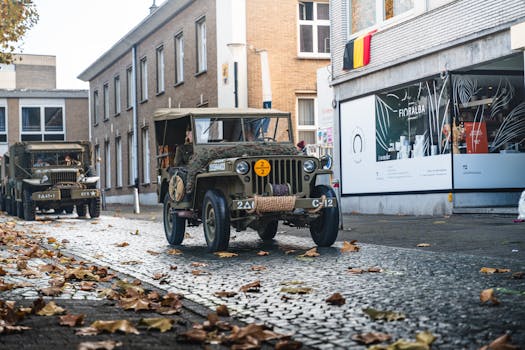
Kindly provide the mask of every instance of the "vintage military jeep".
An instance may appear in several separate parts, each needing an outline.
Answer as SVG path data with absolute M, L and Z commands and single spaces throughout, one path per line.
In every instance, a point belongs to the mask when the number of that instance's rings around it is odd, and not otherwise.
M 211 251 L 227 250 L 229 242 L 231 225 L 238 231 L 253 228 L 263 240 L 272 240 L 277 232 L 278 222 L 298 227 L 309 227 L 314 242 L 320 246 L 331 246 L 338 236 L 339 215 L 335 193 L 330 186 L 316 184 L 319 175 L 330 175 L 331 159 L 311 157 L 298 152 L 293 142 L 291 122 L 289 113 L 266 109 L 229 109 L 203 108 L 199 109 L 160 109 L 155 112 L 154 119 L 157 144 L 158 182 L 157 190 L 159 203 L 164 202 L 163 215 L 165 233 L 169 244 L 178 245 L 183 242 L 186 224 L 196 226 L 202 223 L 208 247 Z
M 72 213 L 75 206 L 78 215 L 83 218 L 88 210 L 92 218 L 100 216 L 100 192 L 97 188 L 98 177 L 93 176 L 91 144 L 85 140 L 76 142 L 19 142 L 10 146 L 9 152 L 4 155 L 2 167 L 2 181 L 0 187 L 0 203 L 2 210 L 6 210 L 10 215 L 16 215 L 26 220 L 34 220 L 37 208 L 42 211 L 54 209 L 56 213 Z

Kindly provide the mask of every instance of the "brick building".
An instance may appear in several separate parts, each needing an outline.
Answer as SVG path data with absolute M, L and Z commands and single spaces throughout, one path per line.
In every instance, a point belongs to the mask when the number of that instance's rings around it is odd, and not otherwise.
M 335 147 L 337 173 L 341 180 L 343 212 L 402 214 L 449 214 L 455 212 L 485 211 L 491 208 L 517 205 L 520 192 L 525 188 L 525 93 L 524 79 L 525 2 L 521 0 L 430 0 L 426 1 L 408 0 L 331 0 L 332 84 L 334 89 L 336 109 L 335 138 L 340 142 Z
M 81 74 L 79 78 L 90 83 L 91 114 L 90 123 L 95 150 L 101 161 L 98 167 L 108 202 L 132 202 L 133 187 L 138 186 L 141 203 L 156 204 L 155 143 L 151 119 L 154 110 L 161 107 L 262 107 L 264 102 L 274 108 L 292 112 L 297 129 L 295 138 L 314 143 L 316 139 L 316 68 L 329 65 L 329 1 L 261 0 L 166 0 L 158 9 L 154 4 L 149 15 Z
M 89 140 L 89 131 L 85 126 L 88 119 L 88 90 L 62 90 L 56 89 L 56 56 L 19 54 L 15 56 L 12 64 L 0 64 L 0 155 L 4 154 L 8 149 L 9 144 L 19 141 Z

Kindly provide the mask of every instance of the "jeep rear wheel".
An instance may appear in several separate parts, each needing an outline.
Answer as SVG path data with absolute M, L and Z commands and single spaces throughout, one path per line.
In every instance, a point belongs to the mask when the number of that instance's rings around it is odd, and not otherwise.
M 172 203 L 169 193 L 166 193 L 164 200 L 163 211 L 163 216 L 164 230 L 166 238 L 170 245 L 180 245 L 183 241 L 185 233 L 185 229 L 186 219 L 178 216 L 176 212 L 173 210 L 171 205 Z
M 85 217 L 86 215 L 87 210 L 86 209 L 86 205 L 84 204 L 77 204 L 76 206 L 76 210 L 79 217 Z
M 74 206 L 72 205 L 70 206 L 68 206 L 64 207 L 64 212 L 65 210 L 66 214 L 71 214 L 74 210 Z
M 23 202 L 21 201 L 17 201 L 15 202 L 16 208 L 16 217 L 17 215 L 20 219 L 24 219 L 24 209 Z
M 30 191 L 26 189 L 26 190 L 23 191 L 23 216 L 24 220 L 29 221 L 34 221 L 35 219 L 35 210 L 36 212 L 34 200 L 32 200 Z
M 209 251 L 218 251 L 227 250 L 230 236 L 230 220 L 227 202 L 223 194 L 217 190 L 208 190 L 204 197 L 202 208 L 202 219 L 205 237 Z
M 325 247 L 331 246 L 337 238 L 339 223 L 339 215 L 337 207 L 322 208 L 319 217 L 310 223 L 310 231 L 312 239 L 318 246 Z M 317 185 L 312 192 L 312 197 L 319 198 L 324 195 L 327 198 L 334 198 L 336 197 L 333 189 L 325 185 Z
M 88 207 L 89 211 L 89 214 L 91 218 L 98 218 L 100 215 L 101 202 L 100 197 L 98 197 L 90 200 Z M 67 208 L 66 211 L 67 213 Z
M 257 231 L 260 238 L 264 241 L 268 241 L 273 240 L 277 232 L 278 225 L 278 221 L 277 220 L 274 220 L 270 221 L 262 222 L 260 226 L 258 227 Z

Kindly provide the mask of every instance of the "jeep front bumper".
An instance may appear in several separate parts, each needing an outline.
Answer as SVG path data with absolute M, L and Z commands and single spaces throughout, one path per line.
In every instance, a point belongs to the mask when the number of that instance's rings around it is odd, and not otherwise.
M 337 198 L 328 198 L 324 197 L 318 198 L 296 198 L 292 196 L 261 196 L 256 198 L 250 198 L 239 200 L 233 200 L 231 210 L 243 210 L 250 211 L 267 212 L 290 211 L 296 209 L 317 209 L 337 207 Z M 288 203 L 283 203 L 287 200 L 288 198 Z
M 77 200 L 96 198 L 100 197 L 100 191 L 97 189 L 69 189 L 66 191 L 70 191 L 70 197 L 66 199 Z M 62 192 L 58 189 L 53 190 L 34 192 L 32 194 L 32 201 L 58 201 L 63 199 L 61 193 Z

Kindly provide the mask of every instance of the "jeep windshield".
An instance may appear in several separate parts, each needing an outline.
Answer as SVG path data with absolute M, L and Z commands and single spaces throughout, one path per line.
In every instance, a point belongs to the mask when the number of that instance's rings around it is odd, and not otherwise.
M 204 116 L 197 116 L 194 118 L 195 136 L 195 144 L 237 143 L 270 142 L 285 143 L 291 143 L 289 128 L 289 118 L 284 116 L 251 115 L 246 117 L 235 115 L 230 116 L 225 115 L 216 117 Z
M 30 160 L 32 167 L 46 167 L 50 166 L 54 167 L 59 166 L 77 166 L 81 165 L 83 153 L 76 151 L 50 151 L 48 152 L 41 152 L 31 153 Z

